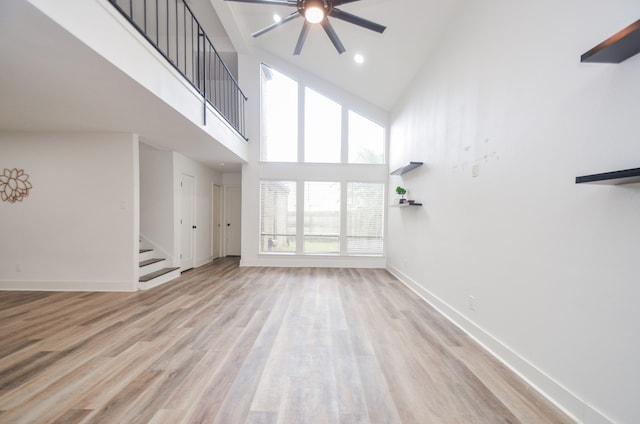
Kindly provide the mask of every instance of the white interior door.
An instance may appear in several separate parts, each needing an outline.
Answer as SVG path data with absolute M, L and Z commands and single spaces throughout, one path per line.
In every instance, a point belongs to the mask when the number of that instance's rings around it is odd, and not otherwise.
M 180 266 L 183 271 L 195 267 L 195 233 L 196 229 L 195 220 L 195 177 L 185 174 L 181 174 L 181 211 L 180 224 L 181 243 Z
M 221 187 L 218 185 L 213 185 L 212 194 L 212 258 L 217 258 L 221 256 L 221 229 L 222 225 L 221 216 Z
M 241 190 L 240 186 L 225 186 L 225 222 L 224 226 L 225 240 L 225 256 L 240 256 L 241 252 Z

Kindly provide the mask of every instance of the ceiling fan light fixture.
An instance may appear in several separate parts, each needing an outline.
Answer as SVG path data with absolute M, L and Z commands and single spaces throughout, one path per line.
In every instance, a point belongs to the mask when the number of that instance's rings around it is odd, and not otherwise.
M 321 1 L 309 1 L 305 4 L 304 11 L 304 16 L 307 21 L 312 24 L 318 23 L 322 21 L 325 17 L 325 12 L 324 3 Z
M 334 28 L 329 18 L 336 19 L 382 34 L 387 27 L 376 23 L 336 8 L 334 5 L 339 6 L 345 4 L 354 2 L 359 0 L 225 0 L 246 3 L 253 3 L 282 6 L 295 7 L 295 11 L 284 17 L 279 20 L 275 15 L 273 23 L 258 31 L 251 34 L 254 38 L 262 35 L 280 26 L 285 23 L 300 17 L 304 19 L 303 25 L 292 55 L 300 55 L 306 39 L 311 27 L 315 24 L 319 24 L 322 28 L 339 54 L 343 54 L 346 50 Z

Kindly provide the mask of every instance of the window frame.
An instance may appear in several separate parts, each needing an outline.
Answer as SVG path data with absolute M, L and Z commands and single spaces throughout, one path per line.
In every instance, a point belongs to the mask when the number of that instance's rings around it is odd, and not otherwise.
M 264 99 L 264 87 L 262 87 L 262 67 L 266 67 L 272 72 L 278 73 L 295 82 L 298 90 L 297 103 L 297 115 L 298 121 L 296 126 L 297 132 L 296 148 L 297 152 L 297 160 L 286 161 L 270 160 L 265 160 L 265 142 L 264 138 L 265 132 L 264 110 L 265 106 L 261 97 L 260 106 L 261 113 L 260 122 L 260 145 L 259 158 L 260 163 L 287 163 L 310 164 L 341 164 L 354 166 L 369 165 L 387 165 L 388 159 L 388 127 L 378 119 L 373 119 L 370 115 L 354 107 L 347 102 L 339 100 L 334 96 L 328 95 L 321 90 L 276 69 L 266 64 L 261 64 L 260 91 Z M 306 95 L 308 89 L 332 102 L 336 103 L 340 108 L 341 127 L 340 132 L 340 159 L 336 162 L 319 162 L 307 161 L 305 152 L 306 144 L 305 136 L 306 126 Z M 382 146 L 382 163 L 349 162 L 349 116 L 350 112 L 354 113 L 380 127 L 383 133 Z
M 306 83 L 304 79 L 296 78 L 289 74 L 282 74 L 295 81 L 298 88 L 298 122 L 293 124 L 297 129 L 297 162 L 288 162 L 266 161 L 262 159 L 263 139 L 260 140 L 260 151 L 257 156 L 259 160 L 256 169 L 256 179 L 258 186 L 264 181 L 295 181 L 297 189 L 296 200 L 296 245 L 295 252 L 276 253 L 279 257 L 324 258 L 340 262 L 352 258 L 379 261 L 386 257 L 386 237 L 388 212 L 386 208 L 389 181 L 388 156 L 388 137 L 389 131 L 386 121 L 388 117 L 387 113 L 363 102 L 359 102 L 350 96 L 336 96 L 336 90 L 324 90 Z M 382 243 L 382 253 L 348 253 L 347 216 L 347 190 L 350 183 L 371 183 L 380 184 L 383 190 L 383 225 L 381 237 Z M 340 184 L 339 233 L 339 250 L 335 253 L 305 252 L 305 182 L 336 182 Z M 341 121 L 340 158 L 339 162 L 305 162 L 305 145 L 304 134 L 305 112 L 305 93 L 307 88 L 339 105 Z M 349 153 L 348 136 L 350 111 L 380 127 L 383 131 L 383 163 L 349 163 Z M 258 255 L 274 255 L 274 252 L 261 251 L 262 235 L 258 234 Z M 281 72 L 268 65 L 262 64 L 274 72 Z M 260 221 L 258 233 L 261 233 Z M 264 107 L 261 102 L 260 109 Z M 260 214 L 258 221 L 262 219 Z
M 371 181 L 350 180 L 344 183 L 345 199 L 344 211 L 345 219 L 344 237 L 345 241 L 344 246 L 344 256 L 367 257 L 380 257 L 386 255 L 386 222 L 387 188 L 387 184 L 383 182 Z M 381 193 L 381 198 L 380 211 L 382 215 L 381 232 L 379 237 L 382 243 L 382 249 L 380 253 L 374 253 L 370 252 L 362 253 L 354 253 L 349 251 L 348 244 L 349 236 L 349 184 L 373 184 L 380 185 Z
M 275 255 L 296 255 L 299 244 L 298 243 L 299 225 L 298 227 L 299 215 L 299 204 L 298 200 L 299 186 L 299 182 L 294 179 L 259 179 L 259 203 L 258 226 L 258 254 Z M 262 187 L 263 183 L 293 183 L 294 187 L 295 201 L 295 234 L 289 234 L 287 233 L 282 236 L 287 237 L 293 237 L 296 241 L 296 248 L 291 251 L 275 251 L 263 250 L 263 238 L 265 234 L 263 231 L 263 204 L 264 206 L 263 197 L 263 192 Z M 287 208 L 287 214 L 290 212 Z

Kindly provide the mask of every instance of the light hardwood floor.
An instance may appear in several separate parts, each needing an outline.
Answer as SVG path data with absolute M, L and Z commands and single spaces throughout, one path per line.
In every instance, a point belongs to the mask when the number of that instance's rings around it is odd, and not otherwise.
M 0 423 L 11 423 L 357 423 L 563 423 L 572 422 L 385 270 L 343 269 L 238 268 L 237 259 L 222 259 L 182 275 L 178 280 L 144 292 L 130 293 L 38 292 L 0 292 Z

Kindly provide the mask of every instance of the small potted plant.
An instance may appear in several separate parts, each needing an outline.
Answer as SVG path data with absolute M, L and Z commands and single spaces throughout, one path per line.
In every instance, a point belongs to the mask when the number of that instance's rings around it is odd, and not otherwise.
M 404 188 L 400 186 L 397 186 L 396 190 L 395 190 L 397 194 L 398 194 L 402 197 L 401 198 L 399 201 L 400 205 L 401 204 L 405 203 L 404 195 L 406 194 L 407 190 Z

